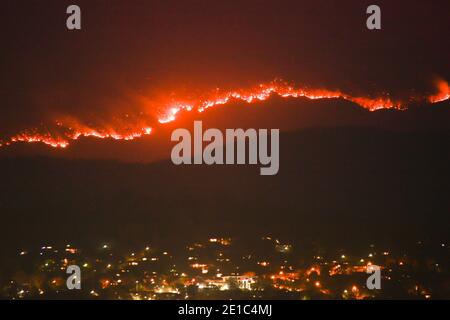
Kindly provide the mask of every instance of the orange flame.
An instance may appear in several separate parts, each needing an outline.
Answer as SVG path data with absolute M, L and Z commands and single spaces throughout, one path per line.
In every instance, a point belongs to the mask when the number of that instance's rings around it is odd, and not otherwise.
M 440 79 L 436 81 L 436 85 L 438 89 L 438 93 L 429 97 L 429 99 L 428 99 L 430 103 L 436 103 L 444 101 L 450 99 L 450 88 L 449 84 L 445 81 Z
M 242 101 L 250 104 L 256 102 L 264 101 L 273 96 L 278 96 L 282 98 L 299 98 L 303 97 L 311 100 L 326 99 L 335 99 L 339 98 L 354 102 L 362 107 L 371 111 L 382 109 L 403 109 L 400 102 L 394 103 L 390 98 L 386 97 L 371 98 L 365 97 L 353 97 L 338 91 L 319 89 L 296 89 L 284 83 L 271 83 L 269 84 L 262 84 L 255 88 L 248 90 L 240 90 L 219 94 L 211 99 L 199 101 L 196 108 L 198 112 L 202 112 L 209 108 L 219 105 L 223 105 L 233 101 Z M 162 124 L 174 121 L 178 113 L 183 110 L 192 111 L 195 107 L 191 104 L 179 104 L 169 107 L 167 113 L 158 120 Z
M 164 107 L 165 113 L 158 118 L 158 123 L 163 124 L 175 121 L 178 114 L 183 111 L 192 111 L 203 112 L 209 108 L 220 105 L 224 105 L 232 101 L 240 101 L 250 104 L 266 100 L 273 96 L 284 98 L 305 98 L 313 100 L 322 99 L 343 99 L 355 103 L 361 107 L 371 111 L 386 109 L 405 110 L 407 103 L 400 101 L 394 101 L 387 95 L 376 97 L 355 97 L 336 90 L 294 88 L 294 87 L 283 82 L 274 81 L 249 89 L 240 89 L 223 93 L 218 91 L 208 98 L 199 98 L 189 103 L 179 102 L 171 103 Z M 127 140 L 133 140 L 151 134 L 152 128 L 146 123 L 149 121 L 140 121 L 136 123 L 124 123 L 94 128 L 97 126 L 86 125 L 73 118 L 67 118 L 63 121 L 59 120 L 55 123 L 63 132 L 56 134 L 48 132 L 44 133 L 38 129 L 26 130 L 14 135 L 4 142 L 0 141 L 0 146 L 7 145 L 18 142 L 42 143 L 55 148 L 66 148 L 71 141 L 77 140 L 81 137 L 93 137 L 102 139 Z M 438 93 L 424 98 L 413 97 L 405 101 L 426 101 L 432 104 L 450 99 L 450 85 L 442 79 L 436 82 Z

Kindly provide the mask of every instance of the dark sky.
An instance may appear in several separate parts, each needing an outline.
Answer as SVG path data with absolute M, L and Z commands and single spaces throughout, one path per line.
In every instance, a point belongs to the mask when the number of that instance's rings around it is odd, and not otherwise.
M 2 137 L 26 128 L 45 124 L 60 116 L 72 116 L 85 120 L 101 117 L 106 119 L 138 110 L 143 98 L 158 102 L 159 97 L 197 90 L 245 86 L 280 78 L 313 87 L 336 88 L 357 94 L 373 94 L 386 91 L 398 96 L 432 90 L 432 82 L 435 77 L 450 79 L 449 43 L 446 39 L 450 28 L 450 2 L 445 0 L 423 1 L 375 1 L 382 9 L 382 31 L 372 32 L 365 28 L 366 7 L 374 1 L 338 1 L 326 0 L 304 1 L 148 1 L 139 0 L 43 1 L 6 0 L 2 2 L 0 29 L 2 39 L 0 85 L 1 94 L 0 125 Z M 66 7 L 75 2 L 82 9 L 82 31 L 68 31 L 65 26 Z
M 288 231 L 295 236 L 302 236 L 301 230 L 316 238 L 325 237 L 335 242 L 334 235 L 355 240 L 358 234 L 379 234 L 375 222 L 398 238 L 410 231 L 414 237 L 425 229 L 428 235 L 448 234 L 449 190 L 448 106 L 402 112 L 385 111 L 370 113 L 346 101 L 317 101 L 309 103 L 275 98 L 256 110 L 238 104 L 226 109 L 217 108 L 207 112 L 208 125 L 220 128 L 237 126 L 286 129 L 282 134 L 280 174 L 264 181 L 251 167 L 175 167 L 170 162 L 145 165 L 96 161 L 72 161 L 49 159 L 9 159 L 11 155 L 33 153 L 58 156 L 117 158 L 124 160 L 155 160 L 169 156 L 168 136 L 176 126 L 191 126 L 195 116 L 191 114 L 139 141 L 121 142 L 84 139 L 61 151 L 40 145 L 16 145 L 0 149 L 1 165 L 5 177 L 0 185 L 4 232 L 0 232 L 1 243 L 10 244 L 21 235 L 28 240 L 71 239 L 114 236 L 138 238 L 172 236 L 174 230 L 209 233 L 207 221 L 219 230 L 247 232 L 250 226 L 256 230 Z M 160 97 L 212 89 L 252 85 L 278 78 L 313 87 L 337 88 L 358 95 L 390 92 L 395 96 L 431 91 L 433 79 L 438 76 L 450 82 L 450 62 L 449 58 L 450 2 L 445 0 L 334 1 L 330 0 L 296 1 L 230 0 L 222 1 L 64 0 L 3 0 L 0 5 L 0 31 L 2 43 L 0 54 L 0 137 L 30 127 L 43 126 L 61 116 L 72 116 L 85 121 L 101 118 L 106 120 L 139 110 L 143 101 L 158 102 Z M 382 30 L 374 32 L 366 30 L 366 7 L 374 2 L 382 7 Z M 82 31 L 66 31 L 66 7 L 74 2 L 82 8 Z M 149 103 L 148 117 L 154 117 L 158 103 Z M 349 126 L 373 126 L 377 129 L 356 128 Z M 71 228 L 66 228 L 67 219 L 71 219 Z M 402 127 L 406 133 L 391 130 Z M 441 133 L 430 129 L 444 128 Z M 306 128 L 311 131 L 294 132 Z

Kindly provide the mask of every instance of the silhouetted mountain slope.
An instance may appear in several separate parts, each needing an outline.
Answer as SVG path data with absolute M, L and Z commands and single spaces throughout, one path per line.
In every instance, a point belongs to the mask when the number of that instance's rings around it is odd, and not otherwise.
M 0 194 L 0 205 L 2 217 L 2 245 L 17 247 L 20 243 L 38 245 L 47 241 L 98 242 L 109 240 L 125 243 L 142 243 L 146 241 L 173 243 L 181 239 L 221 234 L 240 236 L 266 233 L 279 234 L 298 241 L 310 239 L 337 243 L 361 239 L 398 240 L 422 237 L 448 237 L 450 200 L 448 196 L 450 152 L 448 147 L 450 131 L 406 133 L 359 127 L 310 129 L 281 134 L 280 170 L 278 176 L 259 176 L 259 166 L 176 166 L 167 161 L 150 164 L 135 164 L 98 160 L 68 160 L 45 158 L 8 158 L 0 160 L 3 173 Z
M 250 105 L 242 102 L 235 101 L 223 106 L 216 106 L 202 113 L 194 112 L 180 112 L 175 122 L 155 126 L 151 135 L 131 141 L 119 141 L 112 139 L 99 140 L 93 137 L 79 139 L 64 150 L 52 148 L 42 144 L 19 143 L 5 148 L 0 148 L 0 157 L 9 156 L 34 156 L 38 155 L 63 158 L 102 159 L 115 159 L 128 162 L 152 162 L 167 159 L 170 154 L 172 144 L 169 140 L 174 129 L 181 128 L 193 129 L 193 121 L 202 119 L 204 128 L 278 128 L 282 131 L 297 131 L 310 128 L 325 127 L 344 127 L 355 126 L 373 128 L 385 130 L 410 132 L 421 131 L 443 131 L 450 130 L 450 100 L 431 105 L 410 106 L 409 110 L 405 112 L 393 110 L 380 110 L 376 112 L 371 112 L 349 101 L 338 99 L 310 100 L 306 98 L 288 98 L 272 97 L 268 100 Z

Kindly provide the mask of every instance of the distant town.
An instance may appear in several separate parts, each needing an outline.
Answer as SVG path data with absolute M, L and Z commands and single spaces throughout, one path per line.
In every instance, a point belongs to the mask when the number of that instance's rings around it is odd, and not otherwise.
M 88 248 L 81 248 L 71 244 L 60 246 L 44 244 L 35 248 L 21 248 L 13 259 L 17 266 L 11 271 L 1 275 L 0 299 L 104 299 L 147 300 L 222 299 L 287 299 L 291 300 L 334 299 L 450 299 L 449 244 L 444 242 L 428 243 L 418 241 L 405 250 L 392 250 L 369 244 L 357 253 L 345 249 L 331 250 L 318 246 L 310 246 L 308 250 L 270 236 L 266 236 L 249 241 L 222 237 L 213 237 L 200 242 L 190 243 L 173 252 L 147 244 L 130 252 L 108 243 Z M 69 276 L 66 272 L 69 265 L 78 265 L 81 271 L 81 290 L 69 290 L 66 283 Z M 381 290 L 371 290 L 365 286 L 369 274 L 366 269 L 373 265 L 381 268 Z

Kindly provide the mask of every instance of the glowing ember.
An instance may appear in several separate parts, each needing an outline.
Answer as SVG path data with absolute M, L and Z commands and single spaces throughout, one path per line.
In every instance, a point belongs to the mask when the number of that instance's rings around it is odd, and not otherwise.
M 394 101 L 387 95 L 376 97 L 355 97 L 340 91 L 320 89 L 309 89 L 295 88 L 281 81 L 275 81 L 268 84 L 262 84 L 252 89 L 242 89 L 226 92 L 217 91 L 208 98 L 199 98 L 187 103 L 173 101 L 163 108 L 166 112 L 158 118 L 158 123 L 163 124 L 175 121 L 178 114 L 183 111 L 192 111 L 203 112 L 209 108 L 220 105 L 224 105 L 233 101 L 241 101 L 249 104 L 266 100 L 273 96 L 284 98 L 305 98 L 313 100 L 322 99 L 343 99 L 354 103 L 370 111 L 385 109 L 405 110 L 408 104 L 403 101 Z M 152 128 L 142 121 L 135 123 L 128 119 L 119 124 L 104 126 L 84 125 L 79 121 L 72 118 L 68 118 L 62 121 L 56 121 L 56 125 L 60 130 L 57 134 L 48 132 L 44 133 L 38 129 L 25 130 L 5 140 L 0 140 L 0 146 L 6 146 L 17 142 L 42 143 L 57 148 L 66 148 L 70 141 L 77 140 L 81 137 L 93 137 L 102 139 L 127 140 L 133 140 L 151 134 Z M 450 99 L 450 85 L 442 79 L 436 82 L 438 94 L 420 98 L 414 97 L 405 101 L 425 101 L 429 103 L 435 103 Z
M 125 134 L 120 134 L 113 130 L 109 131 L 105 131 L 90 129 L 81 130 L 77 129 L 64 135 L 65 138 L 53 137 L 49 134 L 29 133 L 23 132 L 11 137 L 10 142 L 7 142 L 6 145 L 17 142 L 24 142 L 33 143 L 38 142 L 43 143 L 52 147 L 59 148 L 66 148 L 69 144 L 69 140 L 76 140 L 82 137 L 94 137 L 102 139 L 110 138 L 116 140 L 131 140 L 142 137 L 142 136 L 151 134 L 152 128 L 148 127 L 144 127 L 137 132 L 133 132 Z
M 54 138 L 48 135 L 32 134 L 21 133 L 11 138 L 10 142 L 27 142 L 31 143 L 35 142 L 39 142 L 43 143 L 52 147 L 58 147 L 63 148 L 67 147 L 69 143 L 67 141 L 62 139 Z

